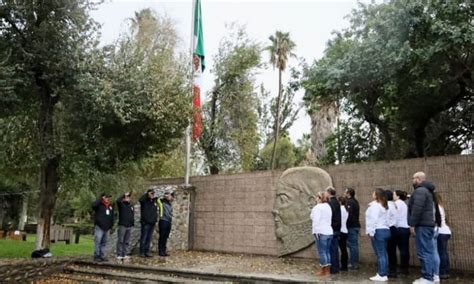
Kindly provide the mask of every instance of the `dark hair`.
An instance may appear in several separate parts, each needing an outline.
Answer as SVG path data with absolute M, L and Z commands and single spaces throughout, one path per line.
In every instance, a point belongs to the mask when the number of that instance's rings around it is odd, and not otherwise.
M 343 196 L 339 196 L 338 199 L 339 203 L 343 206 L 344 206 L 347 211 L 348 211 L 347 202 L 347 198 Z
M 393 192 L 389 189 L 385 190 L 384 192 L 386 196 L 386 200 L 389 201 L 393 201 Z
M 355 196 L 355 190 L 352 188 L 346 188 L 345 191 L 352 197 L 350 198 L 354 198 Z
M 400 199 L 403 201 L 405 201 L 407 198 L 407 192 L 405 191 L 400 190 L 396 190 L 395 193 L 399 198 Z
M 440 194 L 436 192 L 434 192 L 434 195 L 438 204 L 439 207 L 443 207 L 443 210 L 444 208 L 444 206 L 442 198 Z M 445 215 L 445 220 L 446 224 L 448 224 L 448 220 L 446 212 L 446 210 L 444 210 L 444 211 Z M 439 213 L 441 213 L 440 211 Z
M 385 209 L 388 209 L 388 207 L 385 190 L 381 188 L 376 188 L 374 192 L 376 197 L 376 201 L 380 203 Z
M 439 207 L 438 196 L 437 194 L 431 191 L 430 191 L 432 195 L 434 204 L 435 204 L 435 222 L 438 227 L 441 227 L 441 215 Z
M 331 196 L 335 196 L 336 195 L 336 191 L 333 187 L 330 187 L 326 188 L 326 190 Z

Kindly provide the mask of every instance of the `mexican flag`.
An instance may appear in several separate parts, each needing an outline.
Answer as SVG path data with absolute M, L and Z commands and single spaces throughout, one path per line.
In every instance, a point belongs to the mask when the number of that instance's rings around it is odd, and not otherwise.
M 193 104 L 194 108 L 193 125 L 193 133 L 192 137 L 194 141 L 198 140 L 201 134 L 202 130 L 201 98 L 200 96 L 201 90 L 201 79 L 202 73 L 205 68 L 203 34 L 202 25 L 201 0 L 195 0 L 194 11 L 194 21 L 193 23 L 194 27 L 193 46 L 193 75 L 194 73 L 193 82 Z

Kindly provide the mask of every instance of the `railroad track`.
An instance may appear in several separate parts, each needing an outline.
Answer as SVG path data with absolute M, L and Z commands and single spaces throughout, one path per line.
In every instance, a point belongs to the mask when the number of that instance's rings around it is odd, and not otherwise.
M 63 275 L 69 275 L 77 281 L 82 276 L 91 280 L 95 277 L 99 277 L 105 280 L 101 281 L 108 280 L 120 283 L 256 283 L 260 284 L 271 283 L 323 283 L 326 281 L 305 281 L 287 278 L 281 278 L 277 279 L 265 276 L 247 275 L 237 275 L 186 270 L 178 269 L 173 269 L 140 265 L 125 265 L 113 263 L 95 263 L 88 261 L 76 261 L 65 266 Z

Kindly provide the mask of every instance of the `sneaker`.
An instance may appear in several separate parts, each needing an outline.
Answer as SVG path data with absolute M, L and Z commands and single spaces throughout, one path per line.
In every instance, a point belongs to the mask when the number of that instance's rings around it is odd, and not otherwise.
M 123 260 L 127 260 L 130 259 L 130 256 L 127 255 L 123 257 L 122 256 Z
M 123 257 L 121 256 L 116 256 L 116 259 L 119 260 L 123 260 Z
M 372 281 L 384 282 L 388 281 L 388 277 L 386 276 L 381 276 L 377 273 L 375 276 L 368 278 Z
M 440 282 L 440 278 L 439 275 L 434 275 L 433 279 L 434 281 L 432 282 L 439 283 Z
M 424 278 L 420 278 L 416 280 L 412 283 L 415 284 L 433 284 L 434 282 L 435 281 L 431 281 Z

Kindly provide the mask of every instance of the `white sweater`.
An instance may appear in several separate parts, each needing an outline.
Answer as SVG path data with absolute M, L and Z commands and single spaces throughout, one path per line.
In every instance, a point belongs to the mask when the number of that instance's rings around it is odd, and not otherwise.
M 396 218 L 397 214 L 395 203 L 392 201 L 388 201 L 387 204 L 388 204 L 389 218 L 389 227 L 396 226 L 396 222 L 397 222 Z
M 389 213 L 388 209 L 386 209 L 379 203 L 375 201 L 372 201 L 366 211 L 366 234 L 373 236 L 375 235 L 376 229 L 389 229 Z
M 346 233 L 347 235 L 348 231 L 347 226 L 348 212 L 345 206 L 341 206 L 341 233 Z
M 405 202 L 399 199 L 400 200 L 395 201 L 396 213 L 396 225 L 394 225 L 398 228 L 409 228 L 408 221 L 407 223 L 408 217 L 408 207 Z
M 444 208 L 441 206 L 439 206 L 440 213 L 441 217 L 441 226 L 439 229 L 438 233 L 441 234 L 451 235 L 451 231 L 449 227 L 446 223 L 446 216 Z
M 320 203 L 313 207 L 310 215 L 312 222 L 312 233 L 315 234 L 329 235 L 333 235 L 333 230 L 331 226 L 332 212 L 330 205 L 327 203 Z

